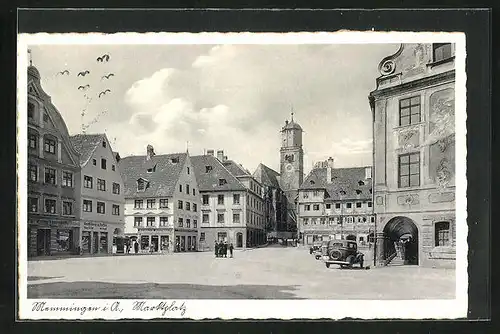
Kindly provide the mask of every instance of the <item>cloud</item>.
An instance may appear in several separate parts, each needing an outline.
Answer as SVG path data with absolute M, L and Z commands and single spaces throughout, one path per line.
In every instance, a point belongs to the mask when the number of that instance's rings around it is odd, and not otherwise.
M 279 171 L 280 130 L 293 107 L 295 118 L 304 129 L 303 144 L 307 171 L 311 162 L 334 157 L 337 165 L 351 166 L 371 164 L 371 148 L 372 118 L 367 98 L 370 91 L 374 89 L 380 60 L 398 49 L 398 45 L 235 45 L 73 46 L 39 47 L 33 48 L 44 86 L 63 116 L 71 133 L 79 133 L 80 121 L 79 115 L 83 100 L 67 87 L 77 87 L 85 79 L 53 77 L 64 63 L 74 73 L 82 68 L 89 68 L 93 76 L 91 86 L 108 85 L 112 92 L 106 99 L 95 99 L 89 107 L 89 117 L 103 110 L 110 110 L 90 131 L 95 132 L 107 131 L 108 137 L 117 138 L 115 146 L 122 156 L 145 153 L 147 144 L 152 144 L 157 154 L 184 151 L 188 141 L 191 154 L 201 154 L 205 148 L 224 149 L 227 155 L 252 171 L 261 162 Z M 97 64 L 94 56 L 109 52 L 114 56 L 108 64 Z M 117 75 L 107 83 L 100 80 L 100 74 L 110 71 Z
M 339 155 L 360 154 L 366 154 L 372 152 L 372 139 L 360 140 L 354 141 L 348 138 L 344 138 L 339 142 L 332 142 L 332 151 Z

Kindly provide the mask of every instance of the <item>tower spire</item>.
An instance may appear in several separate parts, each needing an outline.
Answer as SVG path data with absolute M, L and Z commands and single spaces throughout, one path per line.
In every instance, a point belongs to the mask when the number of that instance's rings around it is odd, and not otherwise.
M 293 122 L 293 117 L 294 113 L 293 104 L 291 106 L 291 122 Z
M 30 49 L 27 50 L 29 57 L 30 66 L 32 66 L 32 50 Z

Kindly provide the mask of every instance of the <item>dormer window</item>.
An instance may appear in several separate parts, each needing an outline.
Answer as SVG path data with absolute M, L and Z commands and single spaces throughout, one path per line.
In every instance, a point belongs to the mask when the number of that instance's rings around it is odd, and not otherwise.
M 102 145 L 105 149 L 106 147 L 106 142 L 107 141 L 103 140 Z
M 141 178 L 137 180 L 137 191 L 146 191 L 144 190 L 148 187 L 147 186 L 148 181 L 144 179 Z
M 361 186 L 365 185 L 364 181 L 360 180 L 359 182 L 358 180 L 358 185 Z
M 147 169 L 147 173 L 151 173 L 156 171 L 156 165 L 155 165 L 152 167 Z
M 339 193 L 341 195 L 346 195 L 346 192 L 344 190 L 340 190 Z
M 356 189 L 356 194 L 359 195 L 363 192 L 362 191 L 358 189 Z
M 171 162 L 174 164 L 179 163 L 179 158 L 177 157 L 173 157 L 172 159 L 171 157 Z
M 219 179 L 219 186 L 223 186 L 223 185 L 227 184 L 227 183 L 226 179 Z
M 212 169 L 212 166 L 205 166 L 206 173 L 210 173 L 208 172 L 212 171 L 213 167 Z
M 313 185 L 315 184 L 315 181 L 314 180 L 310 180 L 310 184 Z

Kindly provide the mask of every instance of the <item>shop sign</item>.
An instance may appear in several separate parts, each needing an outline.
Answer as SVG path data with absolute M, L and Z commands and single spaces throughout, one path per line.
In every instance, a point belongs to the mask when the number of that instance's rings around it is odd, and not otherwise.
M 88 230 L 94 230 L 107 231 L 107 224 L 101 222 L 97 223 L 93 222 L 84 222 L 83 225 L 83 229 Z

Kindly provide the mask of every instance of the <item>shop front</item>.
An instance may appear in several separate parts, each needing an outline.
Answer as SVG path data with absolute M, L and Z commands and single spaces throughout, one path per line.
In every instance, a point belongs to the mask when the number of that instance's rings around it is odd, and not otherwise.
M 101 222 L 89 221 L 81 222 L 81 234 L 80 253 L 89 255 L 106 254 L 110 254 L 114 252 L 117 235 L 115 230 L 120 229 L 120 224 Z
M 173 250 L 172 238 L 173 238 L 173 228 L 149 228 L 138 228 L 138 235 L 133 235 L 129 237 L 130 243 L 130 253 L 135 253 L 137 249 L 137 253 L 165 253 Z
M 61 220 L 56 220 L 37 219 L 28 221 L 28 257 L 41 256 L 65 255 L 78 254 L 79 224 L 77 221 Z
M 175 235 L 174 252 L 189 252 L 198 251 L 198 232 L 190 230 L 179 230 L 175 229 Z

